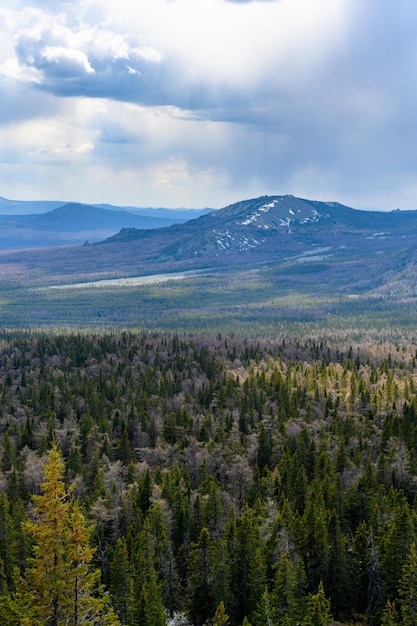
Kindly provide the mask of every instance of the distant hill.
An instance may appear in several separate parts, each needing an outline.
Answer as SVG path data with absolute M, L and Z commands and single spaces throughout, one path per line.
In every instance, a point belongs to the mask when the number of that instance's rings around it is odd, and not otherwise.
M 0 198 L 0 249 L 8 249 L 82 243 L 86 241 L 93 242 L 101 240 L 114 234 L 123 228 L 132 227 L 139 229 L 149 229 L 165 227 L 175 223 L 181 223 L 200 214 L 199 211 L 182 209 L 178 211 L 166 209 L 144 209 L 144 215 L 140 214 L 140 209 L 124 210 L 106 204 L 107 208 L 77 203 L 34 202 L 12 201 Z M 37 212 L 16 214 L 15 211 L 29 208 Z
M 124 229 L 105 241 L 109 244 L 146 240 L 151 247 L 156 246 L 162 256 L 184 261 L 191 258 L 199 258 L 208 262 L 229 263 L 232 257 L 239 263 L 250 264 L 262 259 L 266 261 L 302 254 L 310 254 L 319 248 L 326 247 L 326 256 L 343 256 L 354 252 L 398 250 L 415 245 L 417 233 L 417 211 L 394 212 L 361 211 L 333 202 L 310 201 L 289 196 L 265 196 L 236 203 L 181 225 L 172 226 L 168 229 L 157 230 L 150 234 L 137 229 Z
M 209 208 L 198 209 L 196 208 L 174 208 L 174 209 L 158 207 L 142 207 L 124 206 L 117 209 L 118 210 L 124 210 L 134 214 L 138 214 L 143 216 L 167 218 L 171 220 L 175 217 L 175 222 L 180 222 L 187 221 L 212 212 L 215 209 Z M 97 204 L 96 207 L 109 209 L 112 210 L 117 210 L 114 206 L 105 204 Z
M 10 267 L 18 267 L 23 281 L 41 276 L 43 281 L 54 280 L 54 276 L 73 276 L 78 280 L 90 280 L 96 276 L 103 278 L 209 268 L 212 272 L 246 272 L 254 270 L 268 273 L 268 280 L 273 280 L 279 290 L 318 289 L 324 293 L 360 293 L 372 291 L 375 295 L 417 295 L 417 211 L 399 211 L 385 212 L 357 210 L 335 202 L 322 202 L 286 196 L 265 196 L 236 203 L 186 222 L 152 230 L 133 222 L 135 215 L 121 215 L 123 225 L 118 232 L 90 246 L 62 247 L 59 252 L 44 250 L 1 255 L 0 266 L 7 273 Z M 67 205 L 32 220 L 32 227 L 39 233 L 65 223 L 68 235 L 73 224 L 83 224 L 85 234 L 95 221 L 105 228 L 110 211 L 77 205 Z
M 0 196 L 0 215 L 24 215 L 48 212 L 67 203 L 63 201 L 25 201 L 8 199 Z
M 417 211 L 395 211 L 389 212 L 356 210 L 336 202 L 322 202 L 287 196 L 265 196 L 239 202 L 182 224 L 148 232 L 134 228 L 124 229 L 96 247 L 106 247 L 108 254 L 119 255 L 123 248 L 127 251 L 130 259 L 140 261 L 141 267 L 184 269 L 208 267 L 223 271 L 242 269 L 271 268 L 269 272 L 276 273 L 282 287 L 294 290 L 310 286 L 319 280 L 321 290 L 348 292 L 371 290 L 382 295 L 388 293 L 417 294 Z
M 154 217 L 163 217 L 187 220 L 209 212 L 213 210 L 209 208 L 184 208 L 142 207 L 127 205 L 117 206 L 105 203 L 104 204 L 96 203 L 92 204 L 88 203 L 81 203 L 85 205 L 116 211 L 126 211 L 141 214 L 139 215 Z M 0 196 L 0 215 L 24 215 L 45 213 L 68 204 L 74 204 L 73 202 L 63 201 L 50 201 L 46 200 L 36 201 L 14 200 L 5 198 Z

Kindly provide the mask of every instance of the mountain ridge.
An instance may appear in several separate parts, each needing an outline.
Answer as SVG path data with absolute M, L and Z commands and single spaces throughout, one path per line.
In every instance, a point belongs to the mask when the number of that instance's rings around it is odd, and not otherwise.
M 288 243 L 289 235 L 291 246 L 310 241 L 321 245 L 328 235 L 348 238 L 355 234 L 362 237 L 384 238 L 405 234 L 402 229 L 407 228 L 406 234 L 417 233 L 417 211 L 391 212 L 361 211 L 336 202 L 327 202 L 307 200 L 288 196 L 262 196 L 258 198 L 237 202 L 188 222 L 178 228 L 170 227 L 169 235 L 171 240 L 164 251 L 180 254 L 196 254 L 201 255 L 204 250 L 214 253 L 227 252 L 242 252 L 261 247 L 268 248 L 273 240 L 279 237 L 281 243 Z M 102 243 L 109 243 L 138 240 L 150 237 L 140 230 L 131 229 L 119 232 Z M 155 238 L 161 234 L 161 230 L 154 233 Z M 176 235 L 180 236 L 176 244 Z
M 83 243 L 86 239 L 92 242 L 101 240 L 116 233 L 124 227 L 135 227 L 143 229 L 149 229 L 158 228 L 186 221 L 183 210 L 177 214 L 174 210 L 169 216 L 168 209 L 155 210 L 156 214 L 152 214 L 152 209 L 145 210 L 146 215 L 121 209 L 99 207 L 80 203 L 66 203 L 56 207 L 52 202 L 53 208 L 45 212 L 16 214 L 2 214 L 2 205 L 0 201 L 0 249 L 9 249 L 27 247 L 34 247 Z
M 242 273 L 255 271 L 268 276 L 277 289 L 293 292 L 312 289 L 324 293 L 371 293 L 378 296 L 417 295 L 417 211 L 378 212 L 358 210 L 338 203 L 303 199 L 292 196 L 261 196 L 235 203 L 183 223 L 148 230 L 125 226 L 117 233 L 89 246 L 62 246 L 58 248 L 2 253 L 0 257 L 0 282 L 2 271 L 9 281 L 11 267 L 17 268 L 13 282 L 46 284 L 91 281 L 112 278 L 121 278 L 190 270 L 210 269 L 215 274 Z

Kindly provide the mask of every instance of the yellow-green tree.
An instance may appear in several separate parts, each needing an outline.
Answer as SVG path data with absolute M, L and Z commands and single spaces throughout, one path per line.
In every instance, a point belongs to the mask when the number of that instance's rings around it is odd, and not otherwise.
M 71 489 L 67 489 L 64 482 L 64 461 L 55 443 L 49 453 L 44 470 L 44 480 L 41 486 L 43 494 L 34 496 L 34 520 L 26 523 L 26 528 L 34 541 L 33 552 L 26 575 L 29 595 L 36 618 L 40 624 L 50 624 L 54 626 L 118 626 L 120 622 L 109 605 L 108 598 L 100 585 L 100 571 L 91 567 L 94 551 L 90 545 L 90 531 L 78 503 L 71 497 Z
M 229 616 L 227 615 L 223 601 L 221 601 L 216 609 L 214 617 L 212 621 L 212 626 L 229 626 Z
M 333 621 L 330 608 L 330 600 L 326 598 L 324 590 L 323 583 L 320 581 L 318 590 L 316 594 L 310 594 L 307 601 L 306 613 L 301 626 L 328 626 Z
M 388 600 L 384 609 L 381 619 L 381 626 L 398 626 L 399 620 L 397 610 L 394 602 Z

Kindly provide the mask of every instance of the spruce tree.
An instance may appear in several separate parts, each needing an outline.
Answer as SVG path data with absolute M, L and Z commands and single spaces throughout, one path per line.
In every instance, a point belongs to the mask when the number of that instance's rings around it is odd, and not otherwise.
M 112 551 L 110 563 L 110 589 L 112 604 L 116 611 L 122 623 L 126 623 L 128 612 L 130 589 L 130 564 L 126 538 L 121 536 Z
M 216 609 L 214 617 L 212 621 L 212 626 L 229 626 L 229 616 L 227 615 L 223 601 L 221 601 Z
M 41 486 L 43 494 L 33 496 L 35 517 L 33 521 L 26 522 L 25 526 L 34 541 L 33 552 L 26 575 L 28 591 L 35 617 L 40 623 L 55 626 L 105 626 L 119 626 L 119 621 L 108 603 L 108 599 L 99 584 L 100 572 L 90 567 L 94 551 L 89 545 L 90 531 L 79 506 L 71 496 L 71 489 L 66 488 L 63 480 L 65 467 L 64 462 L 56 444 L 54 442 L 44 469 L 44 481 Z
M 399 590 L 401 615 L 403 626 L 417 626 L 417 559 L 416 544 L 413 542 L 410 547 L 407 559 L 403 566 Z
M 131 626 L 166 626 L 166 612 L 162 598 L 162 592 L 156 565 L 156 538 L 153 532 L 152 521 L 146 516 L 143 528 L 137 539 L 137 549 L 131 557 L 130 595 L 127 610 L 127 623 Z
M 381 620 L 381 626 L 399 626 L 398 616 L 396 608 L 394 602 L 388 600 L 384 609 Z
M 275 582 L 272 593 L 272 598 L 274 610 L 274 616 L 279 624 L 294 623 L 299 622 L 303 612 L 303 601 L 306 584 L 306 578 L 303 564 L 301 560 L 297 558 L 292 560 L 289 553 L 284 553 L 280 559 L 276 574 Z
M 333 622 L 330 607 L 330 600 L 326 598 L 324 590 L 323 583 L 320 581 L 317 593 L 315 594 L 310 594 L 308 598 L 306 611 L 304 619 L 302 622 L 302 626 L 329 626 Z
M 188 597 L 188 614 L 191 620 L 198 626 L 205 623 L 213 614 L 215 603 L 213 588 L 215 576 L 212 559 L 212 540 L 207 529 L 204 526 L 200 533 L 198 542 L 191 546 L 188 563 L 188 580 L 189 584 Z

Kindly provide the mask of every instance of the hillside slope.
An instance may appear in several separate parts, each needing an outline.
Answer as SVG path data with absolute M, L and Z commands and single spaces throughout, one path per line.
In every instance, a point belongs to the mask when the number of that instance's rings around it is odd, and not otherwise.
M 391 284 L 389 294 L 395 293 L 395 285 L 401 285 L 401 294 L 417 293 L 416 271 L 417 211 L 383 213 L 357 210 L 336 203 L 312 201 L 286 196 L 264 197 L 242 201 L 185 223 L 152 230 L 125 225 L 117 234 L 93 245 L 65 247 L 53 250 L 33 250 L 2 254 L 0 258 L 0 278 L 12 275 L 15 283 L 47 284 L 59 281 L 71 282 L 195 269 L 209 269 L 214 272 L 263 271 L 285 290 L 317 289 L 321 292 L 360 293 L 371 290 L 382 294 L 386 284 Z M 69 229 L 74 212 L 79 212 L 81 208 L 70 205 L 59 210 Z M 56 212 L 37 217 L 37 227 L 41 228 L 43 219 L 50 225 Z

